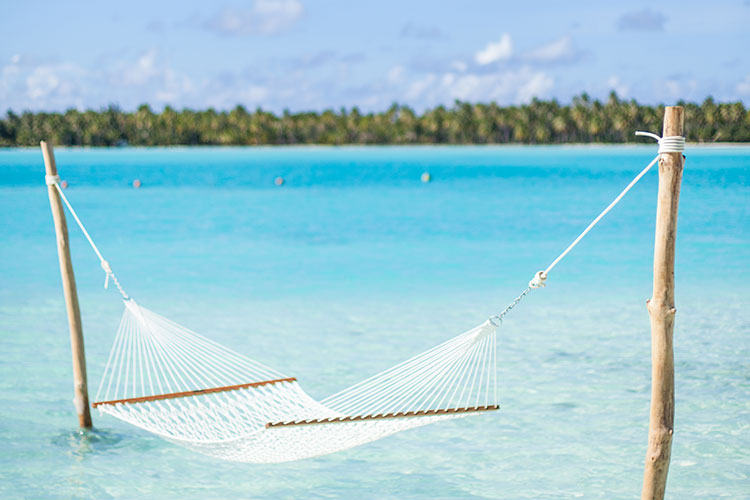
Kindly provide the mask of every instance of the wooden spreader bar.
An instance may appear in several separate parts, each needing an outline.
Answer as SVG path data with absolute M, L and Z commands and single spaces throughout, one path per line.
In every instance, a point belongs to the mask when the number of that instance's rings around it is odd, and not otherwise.
M 499 409 L 499 405 L 489 405 L 485 406 L 461 407 L 453 408 L 402 412 L 382 414 L 352 416 L 334 417 L 321 419 L 301 420 L 286 422 L 272 422 L 266 424 L 266 428 L 323 424 L 353 422 L 387 419 L 403 418 L 425 416 L 433 416 L 449 414 L 476 412 L 493 411 Z
M 114 400 L 95 402 L 91 405 L 94 407 L 101 405 L 113 405 L 123 403 L 135 403 L 178 398 L 222 392 L 232 391 L 241 389 L 250 388 L 286 382 L 295 382 L 296 378 L 286 378 L 263 381 L 227 386 L 196 390 L 172 393 Z

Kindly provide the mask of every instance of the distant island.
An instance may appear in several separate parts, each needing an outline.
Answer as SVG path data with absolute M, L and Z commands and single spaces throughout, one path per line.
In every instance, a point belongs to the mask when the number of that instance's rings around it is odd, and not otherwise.
M 251 112 L 240 105 L 229 111 L 183 109 L 179 111 L 167 106 L 159 114 L 144 104 L 131 113 L 113 106 L 100 110 L 79 111 L 72 108 L 64 113 L 30 112 L 16 113 L 9 111 L 0 121 L 0 147 L 37 146 L 42 139 L 66 146 L 164 146 L 179 145 L 284 145 L 307 144 L 337 145 L 356 144 L 548 144 L 571 143 L 623 143 L 635 141 L 634 130 L 645 130 L 661 134 L 663 106 L 640 105 L 634 100 L 622 100 L 613 92 L 605 102 L 591 98 L 585 93 L 573 99 L 568 106 L 555 101 L 534 100 L 526 105 L 504 106 L 456 101 L 452 107 L 440 106 L 418 113 L 407 106 L 395 104 L 382 113 L 362 113 L 358 108 L 292 113 L 286 111 L 279 115 L 258 108 Z M 742 102 L 718 103 L 709 97 L 700 104 L 683 102 L 673 103 L 685 107 L 685 128 L 688 142 L 750 142 L 750 109 L 746 109 Z

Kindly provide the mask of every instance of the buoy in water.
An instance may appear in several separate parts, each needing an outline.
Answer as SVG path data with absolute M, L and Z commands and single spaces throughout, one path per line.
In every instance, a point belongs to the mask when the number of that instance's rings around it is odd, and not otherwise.
M 141 187 L 142 184 L 140 180 L 139 179 L 135 179 L 132 184 L 133 187 L 137 189 Z
M 421 182 L 425 183 L 429 183 L 431 180 L 431 174 L 428 172 L 423 172 L 421 175 Z
M 68 186 L 68 182 L 66 180 L 62 180 L 60 184 L 61 188 L 66 189 Z
M 284 178 L 279 176 L 275 178 L 274 182 L 276 186 L 281 186 L 285 183 L 285 179 Z

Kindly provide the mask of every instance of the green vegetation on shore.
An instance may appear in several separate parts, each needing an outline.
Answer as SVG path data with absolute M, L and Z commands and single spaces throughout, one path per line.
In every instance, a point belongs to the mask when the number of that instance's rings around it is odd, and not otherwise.
M 156 114 L 145 104 L 132 113 L 112 107 L 98 111 L 80 111 L 72 109 L 63 113 L 27 112 L 16 114 L 10 111 L 0 121 L 0 146 L 36 146 L 42 138 L 58 145 L 87 146 L 245 145 L 324 144 L 490 144 L 614 143 L 635 142 L 633 130 L 661 131 L 663 106 L 640 105 L 634 100 L 621 100 L 613 92 L 606 102 L 591 99 L 585 94 L 575 98 L 570 105 L 562 105 L 555 101 L 534 100 L 528 105 L 502 107 L 496 104 L 473 104 L 458 101 L 450 108 L 440 106 L 418 114 L 408 107 L 394 104 L 386 112 L 363 114 L 356 107 L 349 110 L 274 114 L 260 109 L 250 113 L 240 105 L 230 111 L 196 111 L 188 109 L 177 111 L 169 107 Z M 750 111 L 741 102 L 717 103 L 710 97 L 701 104 L 681 103 L 686 109 L 685 124 L 687 140 L 697 142 L 750 142 Z

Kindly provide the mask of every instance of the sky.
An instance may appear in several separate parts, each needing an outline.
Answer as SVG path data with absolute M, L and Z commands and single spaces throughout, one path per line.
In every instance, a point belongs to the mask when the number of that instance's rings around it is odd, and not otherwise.
M 553 97 L 564 103 L 583 92 L 604 99 L 613 89 L 622 97 L 649 104 L 671 104 L 681 99 L 700 103 L 709 95 L 720 101 L 750 101 L 750 0 L 678 1 L 505 1 L 339 0 L 95 1 L 0 0 L 0 110 L 62 111 L 69 108 L 96 109 L 112 105 L 131 111 L 144 102 L 155 108 L 230 109 L 240 104 L 247 108 L 297 112 L 358 107 L 363 111 L 383 111 L 395 102 L 421 110 L 458 100 L 506 105 Z

